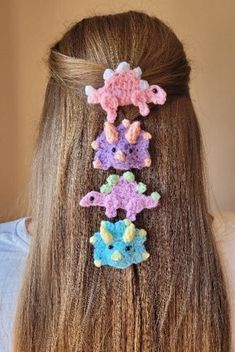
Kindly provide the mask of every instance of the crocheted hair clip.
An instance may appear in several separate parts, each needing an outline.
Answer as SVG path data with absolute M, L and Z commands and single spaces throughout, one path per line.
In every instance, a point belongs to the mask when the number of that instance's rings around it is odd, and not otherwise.
M 88 97 L 87 100 L 89 104 L 100 104 L 107 114 L 107 120 L 112 123 L 114 122 L 117 116 L 117 110 L 118 106 L 133 105 L 138 107 L 139 111 L 142 116 L 147 116 L 150 111 L 147 104 L 152 103 L 162 105 L 166 102 L 166 92 L 159 85 L 151 85 L 145 80 L 141 80 L 142 71 L 140 67 L 136 67 L 131 71 L 130 66 L 127 62 L 120 62 L 115 70 L 110 69 L 106 69 L 103 74 L 104 86 L 96 89 L 90 85 L 85 86 L 85 92 Z
M 149 258 L 149 254 L 146 250 L 144 244 L 147 234 L 144 229 L 137 229 L 131 221 L 126 219 L 124 220 L 120 220 L 114 223 L 107 221 L 101 221 L 100 231 L 95 233 L 90 239 L 90 243 L 94 246 L 94 250 L 93 254 L 95 266 L 100 267 L 103 265 L 108 265 L 116 268 L 123 269 L 133 264 L 137 264 L 146 260 Z
M 151 158 L 148 149 L 149 145 L 149 141 L 152 137 L 151 134 L 141 129 L 139 120 L 132 123 L 128 120 L 124 119 L 121 124 L 117 127 L 106 121 L 104 124 L 104 131 L 92 143 L 92 148 L 96 151 L 93 163 L 94 168 L 106 170 L 112 167 L 118 170 L 128 170 L 133 168 L 140 169 L 144 167 L 149 167 L 151 164 Z
M 113 218 L 117 216 L 117 210 L 122 209 L 126 211 L 126 218 L 132 221 L 136 221 L 136 215 L 145 209 L 149 209 L 157 207 L 159 202 L 160 196 L 158 192 L 154 192 L 148 196 L 143 193 L 146 191 L 146 185 L 141 182 L 137 183 L 135 180 L 135 177 L 133 173 L 128 171 L 121 176 L 115 174 L 111 175 L 107 178 L 106 183 L 100 187 L 100 192 L 94 191 L 89 192 L 81 199 L 79 204 L 84 207 L 97 206 L 105 207 L 106 211 L 105 213 L 108 218 Z

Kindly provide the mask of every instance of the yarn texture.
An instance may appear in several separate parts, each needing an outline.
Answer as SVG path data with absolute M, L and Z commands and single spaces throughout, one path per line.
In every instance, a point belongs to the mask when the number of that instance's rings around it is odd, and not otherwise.
M 96 140 L 92 142 L 92 148 L 96 151 L 93 163 L 94 168 L 106 170 L 112 167 L 118 170 L 128 170 L 133 168 L 140 169 L 151 166 L 151 158 L 148 150 L 149 146 L 149 141 L 151 138 L 151 134 L 141 129 L 139 120 L 132 123 L 126 119 L 124 119 L 121 124 L 117 127 L 106 121 L 104 125 L 104 130 Z
M 151 85 L 145 80 L 141 79 L 142 72 L 139 66 L 131 71 L 130 66 L 127 62 L 122 62 L 117 66 L 116 70 L 108 69 L 105 70 L 103 75 L 104 81 L 104 86 L 100 88 L 96 89 L 90 85 L 85 86 L 85 92 L 88 97 L 87 100 L 89 104 L 100 104 L 107 114 L 107 120 L 112 123 L 114 122 L 117 116 L 117 110 L 119 106 L 129 105 L 131 104 L 138 107 L 139 111 L 142 116 L 147 116 L 150 111 L 147 104 L 150 103 L 162 105 L 166 102 L 166 92 L 159 85 Z
M 100 231 L 95 233 L 90 239 L 90 243 L 94 246 L 94 250 L 93 254 L 95 266 L 99 267 L 106 265 L 121 269 L 127 268 L 129 265 L 140 263 L 148 259 L 149 255 L 145 248 L 144 243 L 146 239 L 147 232 L 143 229 L 137 229 L 131 221 L 126 219 L 124 220 L 120 220 L 114 223 L 107 221 L 101 221 Z
M 117 209 L 124 209 L 126 212 L 126 216 L 129 220 L 133 221 L 136 219 L 136 215 L 146 208 L 146 209 L 155 208 L 159 202 L 160 196 L 157 192 L 153 192 L 150 196 L 143 194 L 146 190 L 146 186 L 142 183 L 137 183 L 135 180 L 135 176 L 132 172 L 126 171 L 121 177 L 117 175 L 111 175 L 107 178 L 107 182 L 100 187 L 100 192 L 95 191 L 91 191 L 80 200 L 80 205 L 84 207 L 97 206 L 105 207 L 106 209 L 105 213 L 108 218 L 112 218 L 117 216 Z
M 118 64 L 116 70 L 106 69 L 103 74 L 104 85 L 97 89 L 90 85 L 84 86 L 88 104 L 100 104 L 107 115 L 107 120 L 104 124 L 104 131 L 90 144 L 95 152 L 93 163 L 95 169 L 107 170 L 112 167 L 117 170 L 141 169 L 151 166 L 151 158 L 149 152 L 149 142 L 152 137 L 150 133 L 141 129 L 140 121 L 131 122 L 125 118 L 116 128 L 114 124 L 117 116 L 117 110 L 119 106 L 133 105 L 139 108 L 140 115 L 147 116 L 150 111 L 148 103 L 163 105 L 167 96 L 165 90 L 158 85 L 151 85 L 145 80 L 141 79 L 142 71 L 140 67 L 131 69 L 129 64 L 124 61 Z M 134 264 L 140 263 L 150 257 L 144 246 L 147 234 L 144 229 L 137 229 L 132 221 L 136 221 L 136 217 L 142 210 L 158 207 L 160 196 L 158 192 L 154 192 L 150 195 L 144 194 L 148 187 L 142 182 L 136 182 L 134 174 L 130 171 L 125 171 L 122 176 L 115 174 L 108 176 L 105 184 L 101 185 L 100 192 L 94 190 L 86 194 L 78 203 L 83 207 L 99 206 L 105 208 L 105 215 L 109 218 L 116 218 L 118 209 L 123 209 L 126 213 L 126 219 L 117 221 L 113 223 L 109 221 L 101 221 L 100 231 L 95 233 L 90 239 L 90 243 L 94 246 L 94 263 L 97 268 L 106 265 L 122 269 Z

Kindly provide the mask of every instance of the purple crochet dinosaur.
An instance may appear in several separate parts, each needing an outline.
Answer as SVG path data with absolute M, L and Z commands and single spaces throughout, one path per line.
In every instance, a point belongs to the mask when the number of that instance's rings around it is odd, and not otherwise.
M 128 119 L 123 119 L 121 124 L 117 127 L 106 121 L 104 125 L 104 130 L 96 140 L 92 142 L 92 148 L 96 151 L 93 163 L 94 168 L 106 170 L 111 167 L 122 170 L 128 170 L 134 168 L 141 169 L 144 167 L 149 167 L 151 164 L 151 158 L 148 149 L 149 145 L 149 141 L 151 138 L 151 134 L 141 129 L 139 120 L 131 123 Z
M 97 206 L 101 206 L 107 208 L 105 213 L 107 217 L 112 218 L 117 216 L 117 209 L 124 209 L 126 212 L 126 216 L 129 220 L 133 221 L 136 219 L 136 215 L 146 208 L 148 209 L 153 208 L 157 206 L 160 198 L 160 196 L 157 192 L 153 192 L 149 197 L 143 194 L 146 189 L 146 185 L 143 183 L 138 183 L 135 181 L 135 177 L 133 173 L 127 170 L 121 177 L 117 175 L 110 175 L 107 179 L 107 183 L 100 187 L 100 192 L 93 191 L 89 192 L 86 196 L 81 199 L 80 205 L 84 207 Z

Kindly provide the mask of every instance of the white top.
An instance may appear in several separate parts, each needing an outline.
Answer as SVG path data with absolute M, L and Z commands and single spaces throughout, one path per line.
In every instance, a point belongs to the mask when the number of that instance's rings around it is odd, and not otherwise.
M 1 224 L 0 225 L 0 352 L 10 352 L 11 348 L 10 344 L 11 340 L 10 336 L 14 319 L 14 314 L 16 306 L 17 296 L 20 285 L 20 278 L 22 277 L 22 273 L 29 246 L 29 238 L 26 231 L 25 224 L 25 217 L 17 220 Z
M 25 225 L 25 218 L 21 218 L 11 222 L 0 224 L 0 352 L 11 352 L 11 333 L 19 288 L 26 257 L 29 249 L 29 239 Z M 228 286 L 228 293 L 230 302 L 231 310 L 232 326 L 235 326 L 235 243 L 235 213 L 227 212 L 222 215 L 216 215 L 213 224 L 215 235 L 217 245 L 221 259 L 226 281 Z M 235 334 L 233 334 L 233 345 L 235 346 Z M 235 348 L 231 351 L 235 351 Z

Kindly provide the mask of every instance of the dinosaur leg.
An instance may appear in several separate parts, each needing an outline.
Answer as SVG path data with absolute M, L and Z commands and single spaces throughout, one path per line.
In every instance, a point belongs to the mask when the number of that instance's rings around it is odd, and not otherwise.
M 127 218 L 131 220 L 131 221 L 135 221 L 136 219 L 136 215 L 138 214 L 144 209 L 142 199 L 140 198 L 136 198 L 138 199 L 131 199 L 126 206 L 127 216 Z
M 118 101 L 116 97 L 115 96 L 105 95 L 101 98 L 101 99 L 100 103 L 102 107 L 107 113 L 107 120 L 112 123 L 115 121 L 117 114 Z
M 106 211 L 105 213 L 107 217 L 112 218 L 117 216 L 117 209 L 119 208 L 119 204 L 117 200 L 115 199 L 110 195 L 108 195 L 106 201 L 105 205 Z
M 132 104 L 138 107 L 141 115 L 144 116 L 148 115 L 149 111 L 150 111 L 148 105 L 147 105 L 144 91 L 137 91 L 133 93 L 131 97 Z
M 135 213 L 127 212 L 126 217 L 128 219 L 132 221 L 135 221 L 136 219 L 136 214 Z
M 115 209 L 106 209 L 105 215 L 109 218 L 112 218 L 117 216 L 117 210 Z
M 138 105 L 140 113 L 142 116 L 146 116 L 148 115 L 150 111 L 148 105 L 146 103 L 142 103 L 144 104 L 140 104 L 139 107 Z
M 126 206 L 126 210 L 127 214 L 126 215 L 129 220 L 134 221 L 136 220 L 136 212 L 137 214 L 135 207 L 136 209 L 136 202 L 132 199 L 131 199 Z

